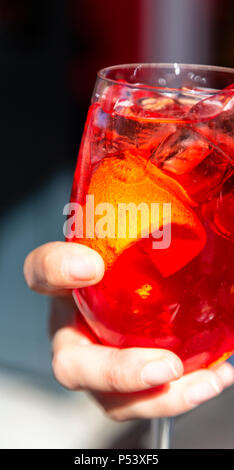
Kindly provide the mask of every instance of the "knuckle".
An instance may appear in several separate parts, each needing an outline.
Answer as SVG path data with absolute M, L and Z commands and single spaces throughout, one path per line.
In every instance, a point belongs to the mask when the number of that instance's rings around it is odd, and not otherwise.
M 218 391 L 219 388 L 219 393 L 223 392 L 224 386 L 222 382 L 221 377 L 215 372 L 211 370 L 206 371 L 209 373 L 209 381 L 216 385 Z
M 126 373 L 126 368 L 123 364 L 121 350 L 117 350 L 113 349 L 109 356 L 107 364 L 105 368 L 105 376 L 108 388 L 112 392 L 122 392 L 128 388 L 128 377 Z
M 117 392 L 119 391 L 121 387 L 120 384 L 120 380 L 117 371 L 115 367 L 109 367 L 111 368 L 107 368 L 106 373 L 105 371 L 106 380 L 108 388 L 111 392 Z

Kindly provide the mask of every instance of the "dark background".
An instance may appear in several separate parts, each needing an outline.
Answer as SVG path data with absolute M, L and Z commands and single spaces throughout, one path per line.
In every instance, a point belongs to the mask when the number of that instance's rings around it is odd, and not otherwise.
M 35 0 L 0 0 L 0 89 L 1 103 L 0 110 L 1 132 L 0 146 L 1 166 L 0 199 L 4 210 L 8 210 L 21 199 L 29 197 L 31 192 L 45 182 L 48 175 L 60 166 L 70 164 L 74 166 L 83 125 L 97 70 L 108 65 L 140 61 L 166 61 L 196 63 L 208 63 L 212 65 L 234 66 L 234 7 L 232 1 L 204 0 L 186 2 L 185 0 L 145 0 L 121 0 L 115 1 L 99 0 Z
M 47 299 L 29 291 L 24 282 L 22 268 L 26 253 L 45 242 L 63 238 L 62 227 L 64 220 L 62 212 L 64 204 L 68 203 L 79 144 L 89 103 L 98 69 L 115 64 L 134 62 L 167 62 L 198 63 L 234 67 L 234 0 L 133 0 L 0 0 L 0 213 L 1 218 L 0 243 L 0 447 L 49 447 L 149 447 L 149 422 L 115 424 L 103 417 L 95 405 L 84 395 L 67 392 L 57 385 L 52 376 L 50 346 L 47 334 L 48 308 Z M 173 446 L 195 448 L 234 447 L 233 434 L 233 388 L 220 397 L 176 420 Z

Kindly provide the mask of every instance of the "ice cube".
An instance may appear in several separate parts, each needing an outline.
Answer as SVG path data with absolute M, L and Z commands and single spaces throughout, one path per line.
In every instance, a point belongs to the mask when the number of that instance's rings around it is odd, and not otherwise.
M 93 132 L 91 142 L 91 161 L 94 166 L 104 158 L 114 156 L 121 153 L 124 150 L 136 148 L 137 137 L 136 133 L 137 131 L 135 122 L 130 120 L 123 120 L 123 118 L 112 113 L 104 112 L 102 107 L 99 104 L 93 119 Z
M 217 117 L 221 112 L 230 111 L 228 110 L 233 109 L 234 101 L 234 86 L 232 85 L 200 101 L 189 110 L 188 117 L 193 121 L 198 121 L 205 120 Z
M 191 122 L 192 127 L 206 138 L 221 150 L 223 151 L 227 159 L 231 160 L 234 156 L 234 85 L 231 85 L 223 90 L 199 102 L 191 108 L 188 114 L 188 118 Z
M 203 139 L 200 135 L 196 133 L 188 127 L 178 127 L 175 132 L 162 141 L 161 145 L 157 148 L 156 152 L 152 155 L 151 162 L 156 163 L 157 166 L 176 175 L 182 175 L 189 172 L 203 160 L 212 150 L 208 142 Z
M 160 120 L 160 122 L 168 122 L 183 119 L 189 109 L 188 106 L 181 103 L 176 99 L 168 95 L 167 93 L 163 94 L 156 92 L 138 90 L 132 93 L 131 100 L 127 99 L 119 99 L 116 103 L 114 109 L 116 113 L 122 116 L 138 120 L 142 122 L 153 122 L 155 123 Z
M 118 135 L 118 140 L 116 148 L 123 150 L 124 148 L 131 149 L 137 148 L 147 160 L 158 146 L 167 136 L 175 131 L 175 122 L 176 116 L 182 117 L 185 113 L 185 108 L 178 103 L 175 99 L 168 95 L 163 96 L 158 93 L 139 89 L 131 91 L 131 95 L 126 99 L 119 98 L 115 103 L 112 115 L 113 117 L 113 129 Z M 122 141 L 123 145 L 119 146 Z
M 131 92 L 131 88 L 126 86 L 127 82 L 119 80 L 119 83 L 114 84 L 107 87 L 106 88 L 102 93 L 100 98 L 99 99 L 102 109 L 105 113 L 112 113 L 115 105 L 117 101 L 121 99 L 125 100 L 126 99 L 130 96 Z
M 233 187 L 234 177 L 233 173 L 232 177 L 227 180 L 218 196 L 203 207 L 203 217 L 207 219 L 209 223 L 215 232 L 229 240 L 234 240 L 234 232 L 233 209 L 234 191 Z
M 144 97 L 144 98 L 140 100 L 140 105 L 142 106 L 143 110 L 147 111 L 156 112 L 164 110 L 169 107 L 174 107 L 175 103 L 175 102 L 172 98 L 165 96 L 166 97 L 162 96 L 163 97 L 156 96 L 158 97 L 150 97 L 148 98 Z
M 220 233 L 221 233 L 228 238 L 234 239 L 234 227 L 233 212 L 234 190 L 233 191 L 228 194 L 227 194 L 220 198 L 220 202 L 218 206 L 217 211 L 214 218 L 214 222 L 219 232 Z
M 165 139 L 161 143 L 151 157 L 151 161 L 166 172 L 171 173 L 176 180 L 183 186 L 191 197 L 197 202 L 204 202 L 210 199 L 221 189 L 223 184 L 228 178 L 233 170 L 232 161 L 231 157 L 234 156 L 234 88 L 229 88 L 223 91 L 198 103 L 192 107 L 187 116 L 183 125 L 177 125 L 177 130 Z
M 202 250 L 206 242 L 206 234 L 200 222 L 196 217 L 195 213 L 193 214 L 194 220 L 192 224 L 186 220 L 183 213 L 179 214 L 179 209 L 178 214 L 181 219 L 181 224 L 174 223 L 172 219 L 171 228 L 171 244 L 167 249 L 157 250 L 159 249 L 152 250 L 152 238 L 147 239 L 137 242 L 142 245 L 142 250 L 150 257 L 152 262 L 163 277 L 167 278 L 180 270 L 195 258 Z

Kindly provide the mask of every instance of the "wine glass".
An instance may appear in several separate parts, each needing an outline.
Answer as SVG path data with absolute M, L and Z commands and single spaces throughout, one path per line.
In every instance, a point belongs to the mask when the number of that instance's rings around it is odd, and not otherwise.
M 110 67 L 99 71 L 87 117 L 74 177 L 71 198 L 71 211 L 67 221 L 66 240 L 85 244 L 99 252 L 105 261 L 106 271 L 103 280 L 97 285 L 75 290 L 73 294 L 82 315 L 101 343 L 117 347 L 152 347 L 169 349 L 178 355 L 183 362 L 185 373 L 204 367 L 208 367 L 228 358 L 234 351 L 233 280 L 233 253 L 234 227 L 232 215 L 233 187 L 234 121 L 234 69 L 207 66 L 174 64 L 130 64 Z M 167 417 L 160 424 L 161 448 L 168 448 L 171 423 Z

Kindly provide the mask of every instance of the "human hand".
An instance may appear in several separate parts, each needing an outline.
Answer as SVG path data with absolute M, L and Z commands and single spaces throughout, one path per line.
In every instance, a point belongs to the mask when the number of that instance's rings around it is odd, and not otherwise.
M 31 252 L 26 258 L 24 267 L 25 279 L 30 288 L 39 293 L 53 296 L 50 323 L 50 331 L 52 338 L 52 349 L 53 353 L 52 366 L 56 379 L 65 387 L 72 390 L 84 389 L 90 392 L 110 417 L 119 421 L 136 418 L 155 418 L 165 416 L 173 416 L 188 411 L 203 402 L 221 393 L 223 389 L 234 383 L 234 370 L 231 364 L 223 363 L 212 368 L 200 370 L 184 375 L 182 361 L 172 352 L 164 349 L 144 348 L 132 348 L 120 349 L 101 345 L 95 338 L 78 311 L 71 294 L 72 289 L 95 284 L 100 281 L 104 273 L 104 264 L 100 255 L 86 246 L 73 243 L 59 242 L 54 242 L 43 245 Z

